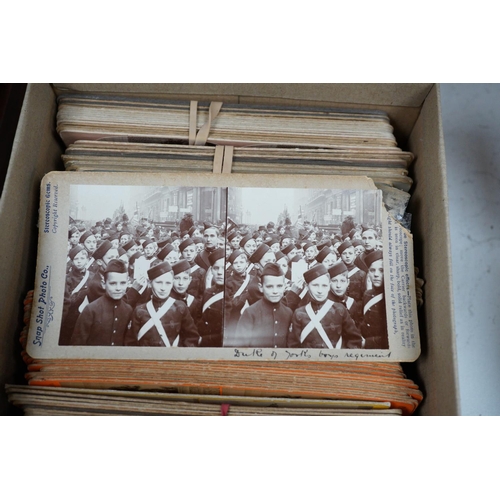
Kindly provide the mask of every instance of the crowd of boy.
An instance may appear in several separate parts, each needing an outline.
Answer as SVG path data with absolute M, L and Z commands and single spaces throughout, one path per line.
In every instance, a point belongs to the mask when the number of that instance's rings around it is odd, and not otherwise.
M 349 219 L 341 226 L 349 233 L 327 235 L 305 220 L 299 231 L 289 225 L 277 226 L 272 222 L 253 231 L 228 219 L 228 224 L 196 223 L 186 216 L 177 231 L 165 231 L 144 218 L 139 226 L 131 228 L 125 216 L 118 221 L 105 220 L 90 227 L 81 222 L 70 226 L 68 237 L 68 256 L 63 315 L 59 345 L 72 345 L 186 347 L 248 347 L 348 349 L 388 349 L 388 342 L 384 294 L 382 243 L 378 228 L 358 227 Z

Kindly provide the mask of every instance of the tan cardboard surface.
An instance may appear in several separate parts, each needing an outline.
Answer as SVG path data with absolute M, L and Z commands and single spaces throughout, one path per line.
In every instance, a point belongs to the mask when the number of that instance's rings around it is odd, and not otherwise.
M 27 90 L 14 143 L 4 188 L 0 201 L 0 224 L 3 236 L 0 241 L 0 386 L 12 381 L 16 367 L 25 371 L 19 353 L 19 333 L 22 317 L 22 302 L 26 293 L 32 287 L 27 282 L 33 275 L 37 234 L 36 225 L 39 197 L 39 188 L 41 179 L 46 172 L 53 169 L 60 161 L 59 156 L 61 152 L 53 136 L 55 113 L 54 94 L 49 85 L 30 85 Z M 0 413 L 5 413 L 7 405 L 5 398 L 0 397 Z
M 413 172 L 416 182 L 414 198 L 409 209 L 413 214 L 417 266 L 421 267 L 421 275 L 426 279 L 424 311 L 421 320 L 424 324 L 422 331 L 423 354 L 414 366 L 426 398 L 422 407 L 422 414 L 442 415 L 458 413 L 456 366 L 452 308 L 451 272 L 444 154 L 439 112 L 438 89 L 429 84 L 383 85 L 308 84 L 304 85 L 228 84 L 185 85 L 177 84 L 125 85 L 55 84 L 76 91 L 130 92 L 137 91 L 143 94 L 158 92 L 162 98 L 167 92 L 192 93 L 208 96 L 225 94 L 225 102 L 239 102 L 239 96 L 266 98 L 270 103 L 281 104 L 283 98 L 309 102 L 374 104 L 378 107 L 391 106 L 390 116 L 399 113 L 404 123 L 404 109 L 417 108 L 426 99 L 419 118 L 411 134 L 410 147 L 418 155 Z M 23 294 L 33 286 L 34 266 L 36 246 L 36 229 L 39 183 L 43 173 L 59 167 L 59 145 L 52 130 L 55 110 L 52 87 L 43 84 L 29 86 L 3 195 L 0 201 L 0 227 L 7 229 L 12 237 L 0 239 L 0 298 L 3 302 L 0 317 L 0 384 L 12 380 L 18 354 L 16 329 L 20 325 Z M 2 393 L 0 399 L 0 413 L 5 413 L 7 397 Z M 412 126 L 419 109 L 415 109 L 413 118 L 407 122 Z M 402 127 L 396 123 L 397 133 Z
M 178 94 L 206 96 L 238 96 L 317 101 L 345 103 L 371 104 L 389 106 L 420 107 L 432 87 L 432 84 L 342 84 L 328 83 L 310 84 L 282 83 L 270 84 L 266 83 L 208 84 L 184 84 L 180 83 L 160 84 L 81 84 L 57 83 L 53 86 L 59 90 L 68 90 L 84 92 L 114 93 L 118 92 L 150 94 Z
M 458 396 L 458 377 L 456 371 L 456 351 L 453 312 L 453 298 L 450 242 L 445 157 L 440 115 L 439 91 L 437 85 L 429 94 L 409 141 L 410 147 L 417 157 L 411 173 L 414 179 L 414 191 L 409 209 L 414 214 L 413 229 L 416 250 L 415 259 L 422 269 L 422 276 L 426 281 L 424 289 L 425 310 L 423 320 L 425 334 L 421 335 L 422 353 L 416 367 L 420 376 L 425 382 L 425 395 L 424 402 L 420 410 L 421 414 L 444 415 L 451 415 L 459 413 Z

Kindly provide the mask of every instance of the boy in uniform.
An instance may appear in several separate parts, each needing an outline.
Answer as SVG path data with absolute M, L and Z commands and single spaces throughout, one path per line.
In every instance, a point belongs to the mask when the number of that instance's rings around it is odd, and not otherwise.
M 132 313 L 132 307 L 126 303 L 123 299 L 127 290 L 128 276 L 125 264 L 117 259 L 111 259 L 104 271 L 104 294 L 84 308 L 76 323 L 75 328 L 71 337 L 71 345 L 101 346 L 124 346 L 124 337 L 129 326 Z
M 246 307 L 253 304 L 262 298 L 262 292 L 260 286 L 260 276 L 264 266 L 268 263 L 276 263 L 276 257 L 274 253 L 266 244 L 262 243 L 249 258 L 250 264 L 246 270 L 247 276 L 244 283 L 248 282 L 243 291 L 240 295 L 236 294 L 232 298 L 232 304 L 233 308 L 239 310 L 241 314 Z
M 252 254 L 256 251 L 257 247 L 255 240 L 250 234 L 246 234 L 240 241 L 240 246 L 247 255 L 250 258 Z
M 202 317 L 199 323 L 198 331 L 201 337 L 200 347 L 222 347 L 223 325 L 224 297 L 225 265 L 225 249 L 217 249 L 210 253 L 209 260 L 211 266 L 210 273 L 213 277 L 214 285 L 206 290 L 203 297 Z
M 69 254 L 72 264 L 71 269 L 67 275 L 66 280 L 61 328 L 60 332 L 59 345 L 70 345 L 71 338 L 77 319 L 81 313 L 89 303 L 87 295 L 88 293 L 88 286 L 92 273 L 87 269 L 88 259 L 88 252 L 83 246 L 77 245 L 70 250 Z
M 196 325 L 201 317 L 201 301 L 193 295 L 189 293 L 189 287 L 192 281 L 191 266 L 187 260 L 181 260 L 171 266 L 174 276 L 173 287 L 170 296 L 175 299 L 185 302 L 188 308 Z
M 316 257 L 316 261 L 323 264 L 328 270 L 335 265 L 337 261 L 336 255 L 332 251 L 330 246 L 324 246 L 319 252 Z
M 347 348 L 361 348 L 362 338 L 355 324 L 346 308 L 341 304 L 336 303 L 328 297 L 330 289 L 330 278 L 328 271 L 324 265 L 318 264 L 304 273 L 304 279 L 307 284 L 311 301 L 306 305 L 298 308 L 293 314 L 291 330 L 287 339 L 287 348 L 319 348 L 324 349 Z
M 358 267 L 365 272 L 368 272 L 368 268 L 365 262 L 366 257 L 372 252 L 376 250 L 377 243 L 378 239 L 378 235 L 374 229 L 365 229 L 362 234 L 363 245 L 365 249 L 364 253 L 358 256 L 355 260 L 354 264 Z
M 166 244 L 160 251 L 157 256 L 160 261 L 164 261 L 169 263 L 171 266 L 180 260 L 180 255 L 178 250 L 171 244 Z
M 179 250 L 181 253 L 183 259 L 187 261 L 190 265 L 191 280 L 188 292 L 200 300 L 203 296 L 203 294 L 205 287 L 205 279 L 206 271 L 195 262 L 195 259 L 198 254 L 196 250 L 196 245 L 189 237 L 180 243 Z
M 68 234 L 69 241 L 72 247 L 76 246 L 79 242 L 80 237 L 80 233 L 77 228 L 73 226 L 69 229 Z
M 362 300 L 366 287 L 366 273 L 358 268 L 355 264 L 356 257 L 356 253 L 351 241 L 346 240 L 337 248 L 342 261 L 345 265 L 348 271 L 349 285 L 347 292 L 348 295 L 358 301 Z
M 125 250 L 130 260 L 131 257 L 138 251 L 137 248 L 136 242 L 132 239 L 131 240 L 124 244 L 122 248 Z
M 387 328 L 386 309 L 384 294 L 383 253 L 379 250 L 375 250 L 365 258 L 365 262 L 368 268 L 368 276 L 372 284 L 372 288 L 366 291 L 363 297 L 363 320 L 361 326 L 361 332 L 365 341 L 363 348 L 370 349 L 389 349 Z
M 196 256 L 195 261 L 202 269 L 208 270 L 210 266 L 209 255 L 215 251 L 217 247 L 217 241 L 219 237 L 219 231 L 217 227 L 211 226 L 207 226 L 204 230 L 203 235 L 205 242 L 205 249 Z
M 226 279 L 225 286 L 225 317 L 224 328 L 229 331 L 234 332 L 241 315 L 243 307 L 246 305 L 248 308 L 247 297 L 247 290 L 253 276 L 247 273 L 248 263 L 248 258 L 246 253 L 242 250 L 233 251 L 228 260 L 231 264 L 230 272 Z
M 87 250 L 89 259 L 85 267 L 90 270 L 93 274 L 96 272 L 98 267 L 93 255 L 97 247 L 97 240 L 95 236 L 91 231 L 87 230 L 81 235 L 79 240 L 80 244 Z
M 142 244 L 142 249 L 143 247 L 145 257 L 150 267 L 154 264 L 156 264 L 155 260 L 157 260 L 156 258 L 157 244 L 156 242 L 150 239 L 146 239 Z
M 315 259 L 318 252 L 316 247 L 312 242 L 308 241 L 303 246 L 304 253 L 308 268 L 309 269 L 316 265 L 317 263 L 316 259 Z
M 233 250 L 236 250 L 240 248 L 240 242 L 242 238 L 241 234 L 236 230 L 234 230 L 229 233 L 228 233 L 226 238 L 230 245 Z
M 245 309 L 238 323 L 234 336 L 225 336 L 224 347 L 258 347 L 285 348 L 288 334 L 293 313 L 291 309 L 283 305 L 281 301 L 284 295 L 286 285 L 283 270 L 278 264 L 272 262 L 266 264 L 261 272 L 259 287 L 263 297 L 252 305 Z
M 100 246 L 95 251 L 93 256 L 98 267 L 95 273 L 89 283 L 88 298 L 89 302 L 92 302 L 104 295 L 105 291 L 103 284 L 104 284 L 104 272 L 111 260 L 116 259 L 119 257 L 117 249 L 113 248 L 111 242 L 105 239 Z
M 336 302 L 344 305 L 349 312 L 357 327 L 359 328 L 362 317 L 362 311 L 361 302 L 348 295 L 348 291 L 350 287 L 350 281 L 348 275 L 348 270 L 345 264 L 341 261 L 329 269 L 331 293 L 329 297 Z
M 287 284 L 290 282 L 291 276 L 291 272 L 288 264 L 288 260 L 286 256 L 280 251 L 276 251 L 278 252 L 275 252 L 276 263 L 281 267 L 285 276 Z
M 174 280 L 174 274 L 170 265 L 165 261 L 147 270 L 152 293 L 152 297 L 150 301 L 137 307 L 133 313 L 130 334 L 127 338 L 126 345 L 158 347 L 196 347 L 199 342 L 199 336 L 194 322 L 188 307 L 185 303 L 170 296 Z

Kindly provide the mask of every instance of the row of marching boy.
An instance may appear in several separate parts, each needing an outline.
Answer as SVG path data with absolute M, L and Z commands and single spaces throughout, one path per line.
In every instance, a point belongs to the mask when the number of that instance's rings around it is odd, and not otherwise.
M 69 229 L 67 275 L 59 345 L 191 347 L 343 348 L 388 349 L 388 341 L 384 294 L 382 243 L 379 228 L 359 227 L 350 222 L 349 232 L 338 234 L 322 232 L 306 221 L 298 237 L 285 226 L 278 228 L 271 222 L 255 231 L 233 224 L 192 224 L 177 231 L 158 231 L 149 220 L 131 232 L 122 221 L 115 223 L 109 219 L 88 228 L 83 222 Z

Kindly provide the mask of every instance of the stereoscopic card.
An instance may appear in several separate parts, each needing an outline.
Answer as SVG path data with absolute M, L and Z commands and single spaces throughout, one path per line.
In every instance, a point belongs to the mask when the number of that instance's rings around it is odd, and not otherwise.
M 413 236 L 385 208 L 382 192 L 369 177 L 345 176 L 158 173 L 52 172 L 42 179 L 37 270 L 27 352 L 33 359 L 246 360 L 360 361 L 397 362 L 414 361 L 420 353 L 413 258 Z

